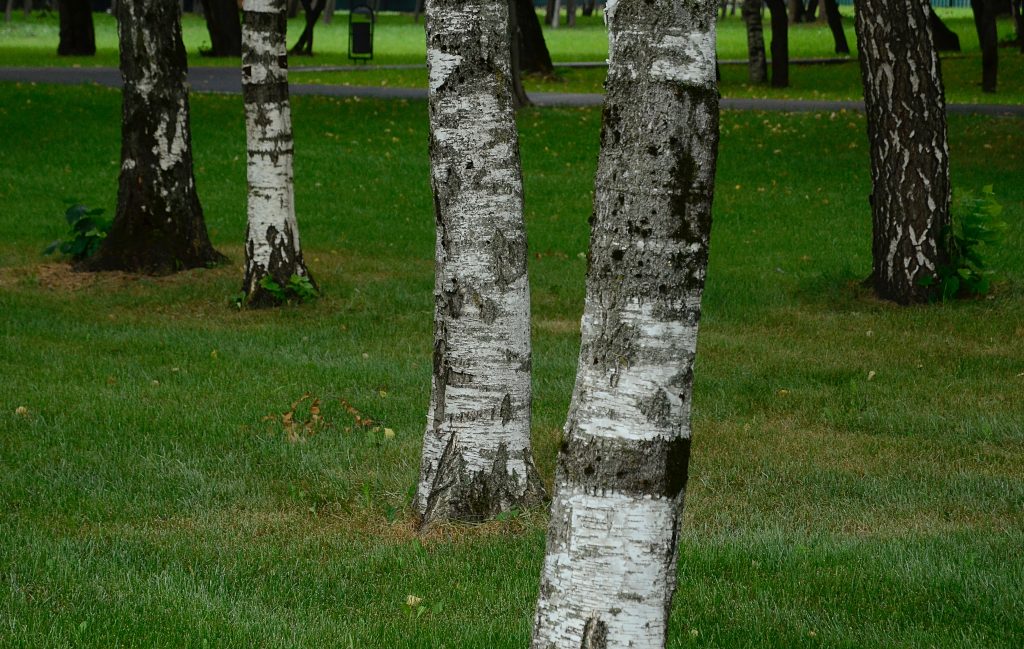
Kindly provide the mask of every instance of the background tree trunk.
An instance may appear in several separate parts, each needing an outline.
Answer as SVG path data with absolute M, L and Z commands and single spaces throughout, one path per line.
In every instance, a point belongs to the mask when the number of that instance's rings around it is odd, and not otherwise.
M 803 22 L 805 13 L 805 9 L 803 0 L 788 0 L 788 19 L 790 24 L 794 24 Z
M 295 44 L 290 51 L 290 54 L 294 55 L 313 56 L 313 39 L 315 26 L 328 1 L 326 0 L 301 0 L 305 18 L 305 23 L 304 30 Z
M 287 0 L 245 0 L 243 8 L 243 43 L 242 78 L 246 117 L 247 143 L 248 209 L 245 277 L 243 284 L 247 307 L 277 306 L 284 301 L 260 284 L 268 276 L 280 287 L 286 287 L 294 274 L 312 280 L 303 260 L 294 205 L 293 160 L 293 141 L 288 87 L 286 42 L 287 16 Z
M 13 8 L 14 0 L 7 0 L 5 8 L 5 22 L 9 23 L 12 19 Z
M 950 29 L 933 10 L 929 15 L 929 25 L 931 30 L 934 47 L 938 51 L 961 51 L 960 41 L 958 35 Z
M 179 3 L 162 0 L 135 0 L 118 3 L 117 14 L 121 70 L 124 81 L 121 162 L 117 209 L 110 233 L 96 254 L 85 266 L 92 270 L 124 270 L 158 274 L 211 265 L 225 259 L 213 249 L 209 240 L 194 182 L 191 144 L 189 103 L 186 82 L 187 67 L 185 50 L 181 37 Z
M 946 116 L 939 60 L 928 31 L 919 27 L 928 24 L 929 4 L 920 0 L 856 0 L 856 24 L 871 152 L 873 233 L 873 283 L 878 296 L 904 304 L 928 300 L 930 290 L 920 285 L 922 279 L 933 276 L 944 257 L 940 244 L 941 231 L 949 224 L 950 187 Z
M 762 0 L 744 0 L 742 7 L 741 14 L 746 26 L 748 45 L 748 56 L 749 82 L 756 84 L 764 83 L 767 78 L 767 68 L 766 55 L 763 34 L 762 11 Z
M 58 56 L 93 56 L 96 52 L 94 27 L 90 0 L 58 0 L 58 6 L 60 26 L 59 35 Z
M 530 444 L 531 388 L 530 306 L 518 141 L 509 78 L 508 3 L 489 0 L 428 0 L 426 9 L 431 162 L 437 232 L 436 299 L 433 384 L 416 503 L 425 525 L 436 519 L 481 520 L 511 508 L 537 505 L 545 493 L 533 464 Z
M 334 13 L 336 8 L 336 0 L 327 0 L 327 4 L 323 14 L 322 19 L 325 24 L 329 24 L 332 22 Z
M 776 87 L 788 87 L 788 62 L 789 58 L 788 45 L 788 19 L 784 0 L 764 0 L 770 11 L 772 37 L 770 47 L 772 55 L 772 71 L 771 86 Z
M 835 52 L 838 54 L 850 54 L 850 50 L 843 26 L 841 14 L 836 0 L 822 0 L 823 4 L 823 9 L 821 13 L 826 17 L 835 42 Z
M 241 56 L 241 25 L 237 0 L 205 0 L 205 10 L 204 15 L 211 42 L 211 49 L 202 52 L 205 56 L 218 57 Z
M 522 72 L 546 75 L 552 75 L 554 71 L 552 60 L 544 38 L 543 31 L 537 13 L 531 0 L 512 0 L 515 4 L 517 22 L 519 30 L 520 46 L 519 50 L 520 58 L 520 66 Z
M 1024 52 L 1024 1 L 1020 0 L 1013 0 L 1012 5 L 1012 13 L 1014 18 L 1017 40 L 1022 52 Z
M 982 88 L 984 92 L 993 93 L 997 90 L 998 56 L 998 37 L 996 23 L 996 4 L 994 0 L 970 0 L 976 29 L 982 53 Z
M 595 9 L 596 0 L 583 0 L 582 7 L 582 15 L 587 17 L 592 16 Z
M 575 386 L 560 453 L 532 644 L 533 649 L 664 647 L 676 576 L 678 535 L 689 461 L 692 372 L 707 258 L 718 136 L 718 93 L 715 78 L 715 0 L 621 0 L 605 9 L 609 27 L 609 65 L 595 193 L 580 354 Z
M 509 0 L 508 14 L 509 18 L 509 33 L 511 54 L 510 59 L 513 104 L 516 110 L 532 104 L 522 84 L 522 72 L 521 61 L 522 39 L 518 22 L 518 0 Z
M 568 27 L 575 27 L 576 21 L 576 13 L 575 0 L 566 0 L 566 10 L 567 14 L 566 25 Z

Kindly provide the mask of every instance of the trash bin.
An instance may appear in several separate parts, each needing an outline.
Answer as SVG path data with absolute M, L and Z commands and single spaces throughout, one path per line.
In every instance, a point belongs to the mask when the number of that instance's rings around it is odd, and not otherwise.
M 375 18 L 373 10 L 369 6 L 360 5 L 351 8 L 349 15 L 349 42 L 348 57 L 352 60 L 369 60 L 373 58 L 373 34 Z

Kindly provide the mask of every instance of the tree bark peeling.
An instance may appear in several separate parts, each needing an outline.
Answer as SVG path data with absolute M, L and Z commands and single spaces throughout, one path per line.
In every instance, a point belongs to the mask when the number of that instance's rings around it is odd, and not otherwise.
M 677 542 L 689 462 L 692 371 L 707 261 L 718 137 L 718 97 L 715 73 L 715 0 L 681 3 L 670 0 L 621 0 L 607 4 L 610 51 L 588 264 L 586 297 L 578 371 L 560 454 L 532 645 L 533 649 L 664 647 L 676 575 Z
M 545 495 L 532 461 L 530 446 L 531 373 L 530 312 L 519 149 L 511 91 L 508 2 L 429 0 L 426 9 L 432 180 L 437 221 L 434 367 L 431 396 L 416 504 L 425 524 L 438 519 L 481 520 L 511 508 L 537 505 Z
M 243 43 L 242 76 L 247 128 L 247 165 L 248 193 L 246 263 L 243 285 L 247 305 L 253 307 L 276 306 L 282 299 L 261 284 L 268 276 L 280 287 L 286 287 L 293 275 L 312 279 L 303 259 L 295 213 L 293 173 L 293 139 L 288 88 L 286 42 L 287 0 L 246 0 L 243 7 Z
M 872 282 L 878 296 L 904 304 L 927 301 L 931 290 L 920 284 L 923 279 L 934 276 L 944 256 L 940 246 L 941 231 L 949 224 L 950 188 L 946 115 L 940 65 L 930 32 L 928 3 L 921 0 L 856 0 L 856 21 L 872 164 L 873 263 Z

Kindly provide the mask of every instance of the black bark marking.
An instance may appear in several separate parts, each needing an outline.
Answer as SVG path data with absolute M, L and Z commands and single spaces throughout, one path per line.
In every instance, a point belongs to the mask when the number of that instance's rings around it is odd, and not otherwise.
M 684 490 L 688 479 L 688 465 L 691 441 L 687 436 L 669 439 L 659 438 L 644 441 L 611 439 L 581 435 L 574 435 L 563 442 L 559 458 L 559 472 L 565 482 L 593 493 L 600 493 L 607 490 L 633 495 L 675 498 Z
M 595 616 L 588 619 L 584 627 L 582 642 L 580 649 L 606 649 L 607 645 L 607 624 Z

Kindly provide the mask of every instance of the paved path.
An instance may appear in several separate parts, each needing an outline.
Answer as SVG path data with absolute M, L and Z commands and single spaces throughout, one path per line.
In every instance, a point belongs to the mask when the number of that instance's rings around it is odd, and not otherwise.
M 115 68 L 38 68 L 9 67 L 0 69 L 0 81 L 12 81 L 63 84 L 94 83 L 110 87 L 121 87 L 121 73 Z M 863 101 L 723 98 L 721 102 L 722 109 L 791 112 L 814 112 L 846 110 L 863 110 Z M 369 87 L 307 84 L 291 84 L 291 94 L 382 99 L 426 100 L 426 88 Z M 241 93 L 240 72 L 233 67 L 195 67 L 190 70 L 189 77 L 193 90 L 198 92 Z M 534 92 L 529 96 L 537 106 L 561 106 L 576 107 L 601 105 L 603 98 L 602 94 L 587 94 Z M 948 104 L 948 113 L 1024 117 L 1024 105 L 968 104 Z

